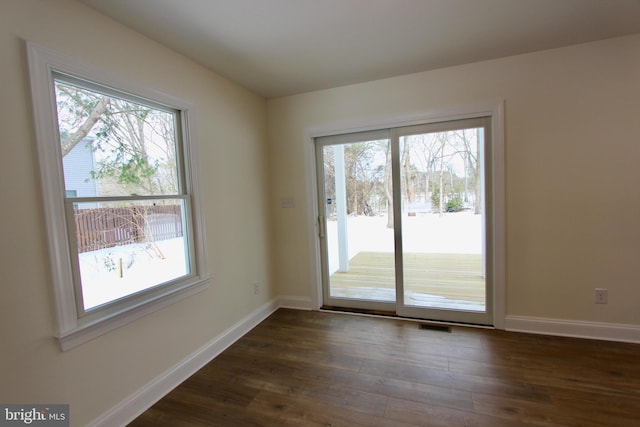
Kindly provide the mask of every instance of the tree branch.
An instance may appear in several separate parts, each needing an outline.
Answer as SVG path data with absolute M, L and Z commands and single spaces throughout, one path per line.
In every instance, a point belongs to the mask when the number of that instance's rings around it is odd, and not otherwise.
M 103 96 L 93 109 L 82 125 L 68 138 L 61 143 L 62 155 L 63 157 L 73 150 L 74 147 L 84 138 L 85 138 L 100 118 L 109 104 L 111 99 L 107 96 Z

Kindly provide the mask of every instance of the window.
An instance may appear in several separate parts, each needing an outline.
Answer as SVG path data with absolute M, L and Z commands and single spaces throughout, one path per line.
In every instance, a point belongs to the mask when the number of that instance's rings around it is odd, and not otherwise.
M 194 146 L 189 143 L 189 103 L 114 76 L 38 46 L 28 44 L 28 51 L 38 150 L 41 172 L 59 337 L 63 349 L 72 347 L 154 310 L 205 288 L 208 283 L 202 217 L 199 211 L 198 187 Z

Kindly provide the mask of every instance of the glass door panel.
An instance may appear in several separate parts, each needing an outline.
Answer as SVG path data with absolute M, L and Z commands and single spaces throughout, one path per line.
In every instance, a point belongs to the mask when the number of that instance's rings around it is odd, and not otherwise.
M 397 281 L 397 315 L 437 320 L 483 324 L 491 324 L 493 320 L 492 241 L 487 238 L 487 226 L 491 224 L 491 193 L 485 190 L 490 163 L 489 146 L 484 142 L 490 139 L 490 118 L 479 118 L 395 129 L 392 141 L 398 144 L 394 164 L 399 205 L 397 211 L 396 232 L 400 237 L 396 262 L 401 272 Z
M 413 307 L 484 312 L 486 308 L 483 232 L 482 161 L 483 128 L 472 128 L 403 136 L 399 138 L 400 150 L 400 182 L 402 201 L 402 229 L 404 305 Z
M 324 208 L 325 252 L 326 256 L 324 298 L 325 305 L 388 310 L 394 310 L 396 301 L 395 288 L 394 235 L 392 209 L 392 192 L 390 172 L 391 156 L 389 139 L 370 139 L 352 136 L 355 142 L 340 142 L 333 144 L 327 141 L 320 148 L 322 177 L 321 202 Z

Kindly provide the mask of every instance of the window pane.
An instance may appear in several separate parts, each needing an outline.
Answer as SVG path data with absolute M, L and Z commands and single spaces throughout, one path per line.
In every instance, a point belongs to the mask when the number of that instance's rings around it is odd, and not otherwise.
M 329 297 L 385 302 L 395 302 L 395 277 L 392 203 L 390 199 L 392 191 L 390 179 L 390 141 L 385 139 L 343 144 L 326 145 L 323 149 L 325 196 L 326 235 L 329 277 Z
M 75 191 L 77 197 L 117 197 L 133 195 L 164 195 L 179 194 L 179 188 L 176 152 L 176 113 L 163 110 L 77 86 L 60 80 L 55 80 L 55 88 L 66 193 Z
M 173 280 L 189 274 L 188 247 L 184 224 L 185 211 L 183 201 L 179 199 L 162 199 L 164 200 L 111 203 L 74 203 L 74 215 L 83 301 L 86 310 Z
M 413 307 L 480 312 L 486 311 L 486 287 L 483 230 L 484 215 L 483 211 L 482 166 L 481 158 L 483 135 L 483 127 L 409 135 L 400 138 L 402 215 L 404 305 Z

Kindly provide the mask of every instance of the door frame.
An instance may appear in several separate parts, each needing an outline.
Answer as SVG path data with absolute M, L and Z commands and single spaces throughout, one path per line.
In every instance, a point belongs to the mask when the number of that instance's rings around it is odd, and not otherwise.
M 304 129 L 305 175 L 306 204 L 308 215 L 307 237 L 309 249 L 310 298 L 308 309 L 317 310 L 322 306 L 322 276 L 320 243 L 319 239 L 320 225 L 318 219 L 321 214 L 318 204 L 316 159 L 314 138 L 340 134 L 436 123 L 490 116 L 492 133 L 491 146 L 491 157 L 492 169 L 491 180 L 485 184 L 492 194 L 493 226 L 491 232 L 493 243 L 493 269 L 494 277 L 493 300 L 493 326 L 498 329 L 505 329 L 505 254 L 505 206 L 504 153 L 504 100 L 500 101 L 483 103 L 400 116 L 370 118 L 360 121 L 336 123 Z

